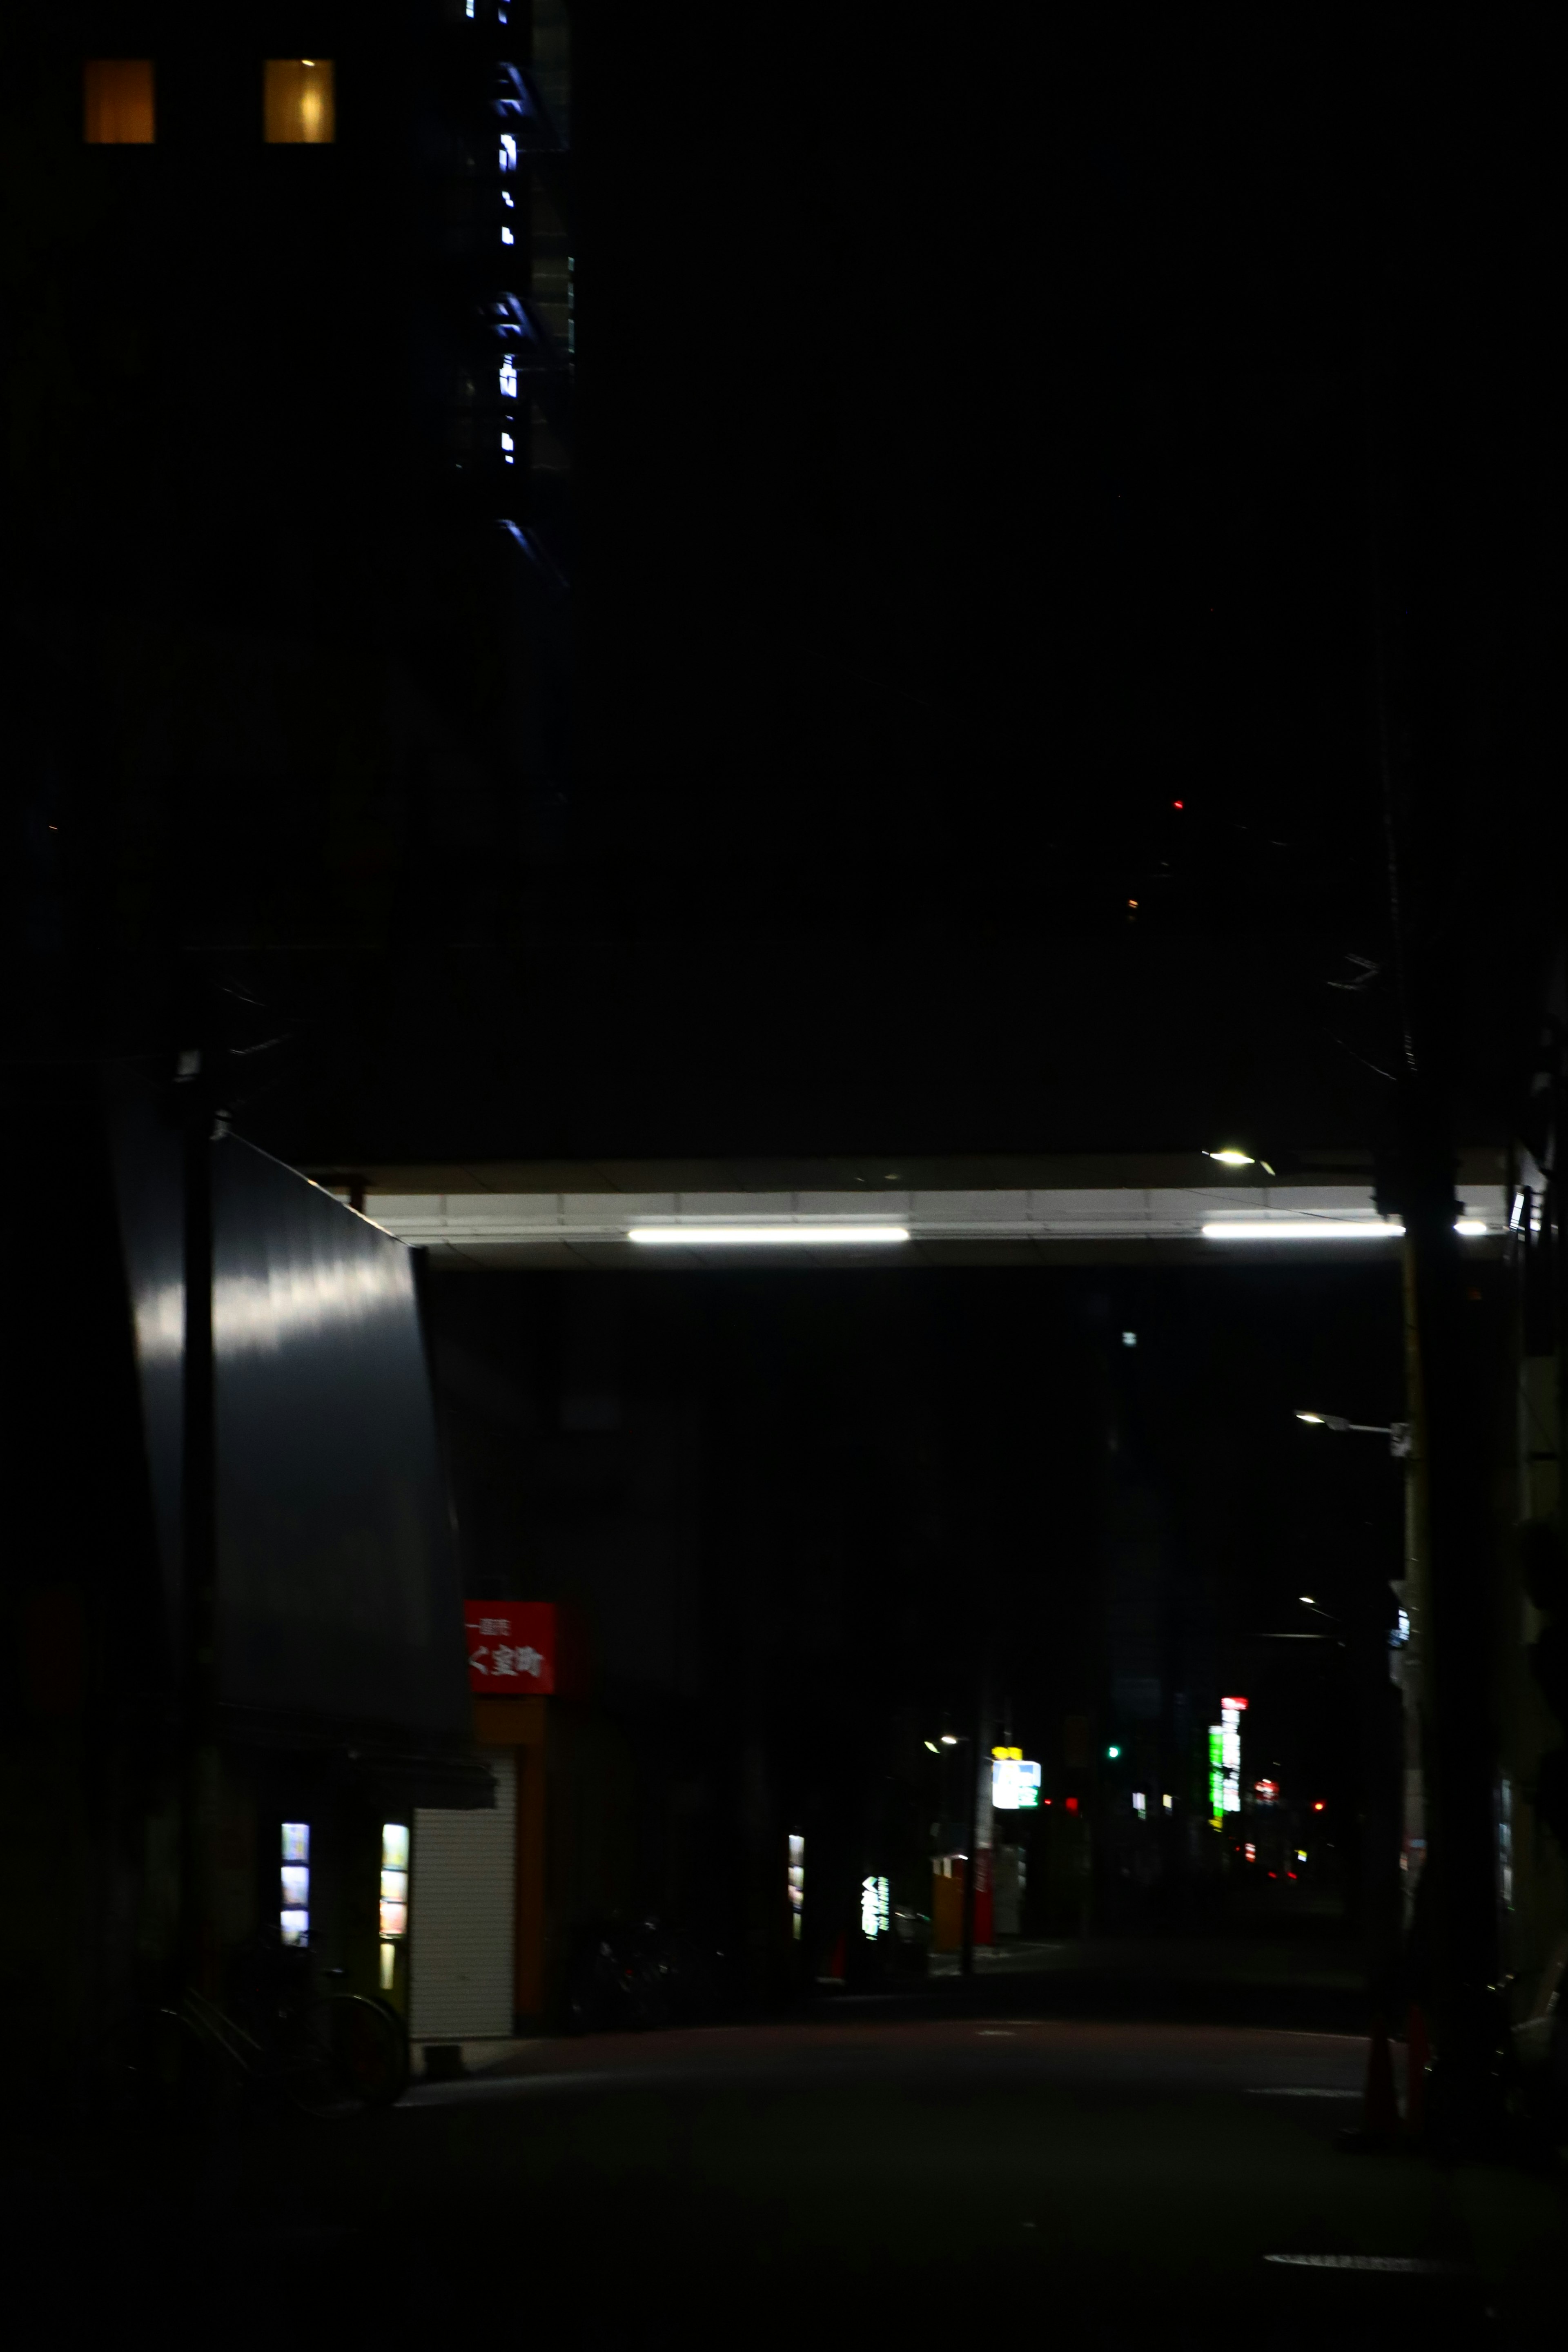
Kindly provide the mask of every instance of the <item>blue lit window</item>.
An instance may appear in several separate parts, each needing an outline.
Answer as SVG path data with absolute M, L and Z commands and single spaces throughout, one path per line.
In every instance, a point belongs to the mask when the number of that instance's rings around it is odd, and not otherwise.
M 501 360 L 499 371 L 499 387 L 502 397 L 516 399 L 518 388 L 517 370 L 515 359 L 509 355 Z
M 500 242 L 506 246 L 512 246 L 515 242 L 512 231 L 508 227 L 503 226 L 500 232 Z
M 514 171 L 517 163 L 517 146 L 515 138 L 510 134 L 504 134 L 500 137 L 499 154 L 500 168 L 504 173 Z

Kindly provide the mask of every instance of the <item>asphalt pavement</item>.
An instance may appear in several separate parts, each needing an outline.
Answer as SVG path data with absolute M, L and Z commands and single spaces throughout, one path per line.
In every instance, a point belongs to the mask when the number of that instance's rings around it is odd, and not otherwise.
M 1043 2017 L 1024 2002 L 1012 2011 L 925 2018 L 845 2007 L 806 2021 L 512 2045 L 498 2063 L 455 2083 L 416 2083 L 395 2110 L 344 2125 L 234 2126 L 174 2141 L 63 2131 L 5 2143 L 5 2207 L 15 2237 L 7 2277 L 50 2281 L 51 2337 L 69 2319 L 215 2344 L 439 2344 L 475 2336 L 554 2347 L 984 2342 L 1077 2347 L 1556 2344 L 1563 2313 L 1563 2176 L 1500 2165 L 1440 2166 L 1416 2154 L 1345 2155 L 1336 2136 L 1357 2120 L 1367 2050 L 1361 2036 L 1232 2024 Z

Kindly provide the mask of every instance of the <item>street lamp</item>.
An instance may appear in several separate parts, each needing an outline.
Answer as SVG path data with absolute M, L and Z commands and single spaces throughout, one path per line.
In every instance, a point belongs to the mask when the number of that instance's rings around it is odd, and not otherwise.
M 1328 1622 L 1338 1624 L 1342 1622 L 1337 1616 L 1321 1607 L 1311 1596 L 1299 1596 L 1300 1604 L 1307 1607 L 1316 1613 L 1323 1616 Z
M 1344 1417 L 1310 1411 L 1298 1411 L 1295 1417 L 1303 1423 L 1323 1427 L 1337 1433 L 1350 1432 L 1382 1434 L 1390 1438 L 1390 1452 L 1395 1458 L 1406 1458 L 1411 1451 L 1411 1423 L 1402 1421 L 1387 1424 L 1366 1424 L 1354 1423 Z
M 1268 1175 L 1272 1176 L 1276 1173 L 1270 1164 L 1231 1144 L 1214 1150 L 1203 1150 L 1202 1155 L 1221 1165 L 1234 1169 L 1258 1165 Z

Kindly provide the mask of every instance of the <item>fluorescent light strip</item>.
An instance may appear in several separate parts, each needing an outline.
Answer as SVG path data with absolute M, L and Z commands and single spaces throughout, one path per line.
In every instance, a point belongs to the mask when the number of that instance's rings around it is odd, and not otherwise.
M 1335 1240 L 1402 1237 L 1406 1228 L 1396 1221 L 1370 1220 L 1280 1219 L 1272 1220 L 1210 1222 L 1201 1228 L 1203 1238 L 1214 1240 Z M 1489 1230 L 1483 1219 L 1459 1219 L 1453 1228 L 1463 1238 L 1484 1237 Z
M 908 1243 L 911 1235 L 906 1227 L 887 1225 L 809 1224 L 732 1226 L 706 1223 L 677 1226 L 641 1226 L 628 1229 L 626 1240 L 641 1245 L 669 1246 L 715 1245 L 738 1246 L 883 1244 Z
M 1280 1218 L 1269 1221 L 1225 1221 L 1206 1223 L 1201 1228 L 1203 1238 L 1220 1241 L 1319 1239 L 1336 1240 L 1399 1237 L 1405 1231 L 1402 1223 L 1372 1219 L 1348 1220 Z

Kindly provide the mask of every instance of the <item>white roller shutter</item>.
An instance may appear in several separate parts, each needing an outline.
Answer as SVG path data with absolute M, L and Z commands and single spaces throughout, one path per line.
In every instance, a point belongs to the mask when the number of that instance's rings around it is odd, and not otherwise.
M 481 1759 L 496 1778 L 494 1811 L 457 1811 L 418 1809 L 415 1815 L 409 1926 L 411 2038 L 458 2041 L 510 2037 L 514 2021 L 514 1926 L 516 1776 L 515 1750 L 488 1750 Z

